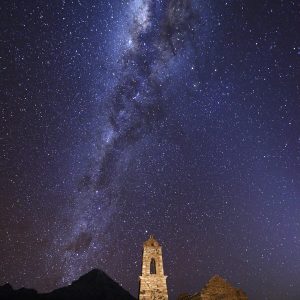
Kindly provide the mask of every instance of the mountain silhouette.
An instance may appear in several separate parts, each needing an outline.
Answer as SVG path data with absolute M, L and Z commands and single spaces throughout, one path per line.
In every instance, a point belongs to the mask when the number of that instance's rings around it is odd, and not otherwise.
M 94 269 L 81 277 L 78 280 L 74 281 L 71 285 L 57 289 L 49 293 L 41 294 L 38 293 L 33 289 L 22 288 L 15 291 L 8 283 L 0 287 L 0 300 L 120 300 L 136 300 L 128 291 L 124 290 L 121 286 L 102 271 L 98 269 Z

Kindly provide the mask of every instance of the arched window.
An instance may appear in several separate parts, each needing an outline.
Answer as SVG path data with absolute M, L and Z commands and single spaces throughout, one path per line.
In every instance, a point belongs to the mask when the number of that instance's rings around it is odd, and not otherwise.
M 154 258 L 151 259 L 150 268 L 150 274 L 156 274 L 156 263 Z

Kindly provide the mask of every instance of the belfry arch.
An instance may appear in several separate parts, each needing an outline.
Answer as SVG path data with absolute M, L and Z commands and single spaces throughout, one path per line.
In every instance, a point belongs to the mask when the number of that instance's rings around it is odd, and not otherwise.
M 156 263 L 154 258 L 152 258 L 150 264 L 150 274 L 156 274 Z

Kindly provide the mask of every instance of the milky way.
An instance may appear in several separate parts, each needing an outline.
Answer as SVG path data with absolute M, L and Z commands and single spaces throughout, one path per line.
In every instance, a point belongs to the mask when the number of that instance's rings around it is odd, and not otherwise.
M 296 4 L 291 1 L 227 1 L 149 0 L 109 1 L 88 0 L 74 1 L 21 1 L 4 1 L 1 20 L 3 52 L 1 70 L 1 87 L 3 103 L 1 123 L 1 196 L 0 225 L 1 255 L 0 284 L 8 281 L 16 287 L 26 286 L 45 291 L 67 284 L 92 268 L 101 268 L 136 296 L 141 263 L 141 244 L 153 233 L 162 244 L 170 298 L 175 299 L 180 292 L 196 293 L 213 274 L 219 274 L 247 292 L 250 299 L 300 299 L 300 247 L 300 169 L 299 38 L 297 31 L 300 25 Z
M 75 211 L 71 232 L 67 231 L 64 238 L 66 242 L 64 255 L 59 251 L 58 256 L 62 257 L 62 263 L 65 267 L 63 280 L 68 282 L 78 271 L 83 269 L 86 263 L 94 260 L 96 250 L 102 249 L 103 233 L 110 224 L 116 211 L 122 201 L 120 177 L 126 175 L 126 169 L 131 160 L 127 158 L 133 150 L 129 149 L 154 131 L 159 131 L 165 126 L 166 114 L 165 110 L 168 102 L 168 95 L 162 90 L 166 83 L 172 62 L 184 46 L 194 47 L 196 40 L 194 36 L 195 32 L 197 6 L 188 1 L 153 2 L 149 1 L 134 1 L 127 12 L 129 16 L 127 38 L 130 42 L 125 48 L 118 60 L 120 67 L 116 82 L 106 99 L 101 99 L 103 103 L 101 112 L 102 116 L 99 138 L 96 142 L 98 146 L 89 165 L 87 172 L 79 181 L 75 207 L 70 208 Z M 80 253 L 81 257 L 79 263 L 77 258 Z M 60 241 L 56 241 L 55 245 L 61 243 L 61 236 Z M 86 257 L 83 261 L 82 256 Z

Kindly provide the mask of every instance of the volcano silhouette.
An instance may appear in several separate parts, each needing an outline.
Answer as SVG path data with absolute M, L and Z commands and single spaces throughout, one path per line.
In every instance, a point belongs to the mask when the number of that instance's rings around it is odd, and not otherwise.
M 71 285 L 57 289 L 49 293 L 39 294 L 36 290 L 32 289 L 22 288 L 15 291 L 8 283 L 0 287 L 0 299 L 3 300 L 119 300 L 137 300 L 129 292 L 125 290 L 116 282 L 112 279 L 104 272 L 98 269 L 94 269 L 81 277 L 78 280 L 74 281 Z

